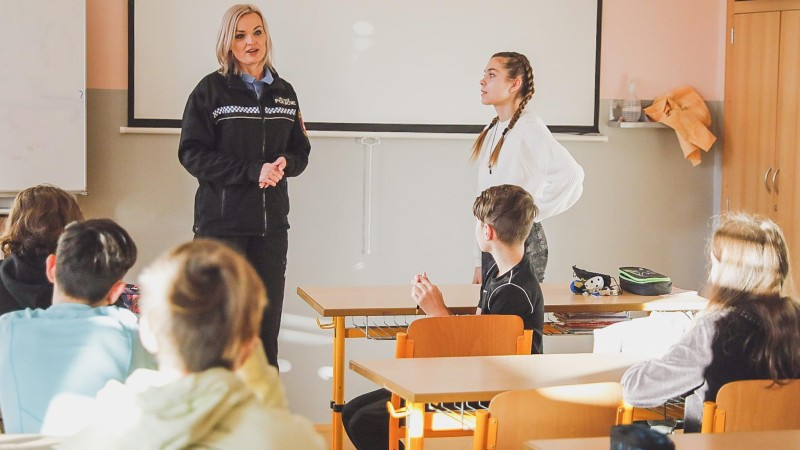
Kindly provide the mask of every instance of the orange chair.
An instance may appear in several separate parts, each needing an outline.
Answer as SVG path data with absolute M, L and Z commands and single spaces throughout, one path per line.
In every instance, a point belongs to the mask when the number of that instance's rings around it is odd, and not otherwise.
M 397 333 L 396 358 L 413 358 L 531 354 L 532 330 L 525 330 L 522 318 L 514 315 L 470 315 L 468 316 L 428 317 L 412 321 L 406 333 Z M 393 393 L 392 400 L 387 405 L 391 415 L 389 430 L 390 441 L 389 446 L 390 450 L 397 450 L 399 440 L 404 434 L 399 420 L 405 413 L 400 407 L 401 398 Z M 434 429 L 435 413 L 427 412 L 424 419 L 426 437 L 470 436 L 473 431 L 460 428 L 442 429 Z
M 631 423 L 632 409 L 623 402 L 621 384 L 608 382 L 543 388 L 520 391 L 510 391 L 497 395 L 490 403 L 488 411 L 482 410 L 477 412 L 477 424 L 474 436 L 473 450 L 491 450 L 522 449 L 526 440 L 609 436 L 611 427 L 618 424 Z
M 797 409 L 800 404 L 800 381 L 792 379 L 775 383 L 771 380 L 746 380 L 727 383 L 721 387 L 717 395 L 716 402 L 708 401 L 704 403 L 701 429 L 702 433 L 711 433 L 745 431 L 758 431 L 800 429 L 800 416 Z

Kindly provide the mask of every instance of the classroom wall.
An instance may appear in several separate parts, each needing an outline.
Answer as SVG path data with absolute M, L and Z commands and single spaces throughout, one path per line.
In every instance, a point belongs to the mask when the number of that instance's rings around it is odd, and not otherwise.
M 668 1 L 650 0 L 603 0 L 602 64 L 600 98 L 623 98 L 627 93 L 628 80 L 636 79 L 638 95 L 644 99 L 652 99 L 679 86 L 692 85 L 704 99 L 711 101 L 722 101 L 724 91 L 725 14 L 726 2 L 722 0 L 672 0 Z
M 568 142 L 564 144 L 587 171 L 583 197 L 570 211 L 545 223 L 551 250 L 546 280 L 568 283 L 573 265 L 613 274 L 620 265 L 643 265 L 671 275 L 678 286 L 699 290 L 705 276 L 704 245 L 710 230 L 709 219 L 718 210 L 719 144 L 696 169 L 683 160 L 673 131 L 666 129 L 622 130 L 605 126 L 609 99 L 624 97 L 628 78 L 637 78 L 641 98 L 651 98 L 683 84 L 692 84 L 708 101 L 720 137 L 725 0 L 704 1 L 604 0 L 601 82 L 601 131 L 609 142 Z M 323 377 L 331 360 L 331 332 L 316 329 L 313 311 L 295 295 L 296 286 L 304 284 L 335 284 L 347 274 L 351 284 L 406 284 L 415 272 L 427 270 L 438 283 L 463 283 L 471 276 L 473 227 L 470 208 L 475 192 L 474 168 L 467 161 L 469 141 L 384 139 L 374 152 L 373 221 L 372 255 L 362 253 L 361 215 L 365 148 L 354 138 L 312 138 L 312 158 L 306 173 L 291 182 L 292 212 L 284 323 L 281 333 L 281 356 L 294 367 L 282 375 L 293 409 L 320 423 L 329 421 L 330 382 Z M 127 0 L 87 0 L 88 164 L 88 195 L 79 201 L 89 217 L 113 217 L 129 230 L 140 248 L 140 258 L 129 277 L 133 280 L 142 268 L 168 247 L 191 237 L 192 208 L 195 182 L 177 162 L 178 135 L 119 134 L 119 127 L 126 125 L 127 91 Z M 347 347 L 347 358 L 391 356 L 392 342 L 350 342 Z M 587 350 L 586 339 L 549 338 L 545 351 Z M 345 398 L 375 387 L 349 372 Z M 391 255 L 412 252 L 413 265 Z M 681 28 L 681 37 L 672 37 L 675 27 Z M 373 262 L 386 261 L 378 268 Z

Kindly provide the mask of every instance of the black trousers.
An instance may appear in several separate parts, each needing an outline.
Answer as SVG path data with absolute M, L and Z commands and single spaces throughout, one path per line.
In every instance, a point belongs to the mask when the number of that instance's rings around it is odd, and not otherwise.
M 268 302 L 263 315 L 260 331 L 260 337 L 263 343 L 268 362 L 277 368 L 278 350 L 278 336 L 280 328 L 285 285 L 286 257 L 288 249 L 288 230 L 270 231 L 266 236 L 204 236 L 196 234 L 194 238 L 206 238 L 222 241 L 246 257 L 259 275 L 265 286 L 267 292 Z
M 357 450 L 383 450 L 388 449 L 389 433 L 389 414 L 386 407 L 386 402 L 391 400 L 391 392 L 385 389 L 380 389 L 359 396 L 346 403 L 342 412 L 342 420 L 345 431 Z M 403 448 L 401 443 L 399 448 Z

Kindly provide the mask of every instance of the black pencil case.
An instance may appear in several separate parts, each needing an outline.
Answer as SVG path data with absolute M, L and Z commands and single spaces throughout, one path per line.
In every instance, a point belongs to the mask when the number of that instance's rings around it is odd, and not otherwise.
M 620 284 L 623 291 L 641 295 L 661 295 L 671 293 L 672 282 L 669 277 L 646 268 L 638 267 L 619 267 Z

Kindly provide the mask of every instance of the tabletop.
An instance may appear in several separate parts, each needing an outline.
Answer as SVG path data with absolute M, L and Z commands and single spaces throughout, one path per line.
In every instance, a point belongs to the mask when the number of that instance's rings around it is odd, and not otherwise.
M 776 431 L 710 433 L 703 434 L 699 433 L 681 434 L 670 435 L 678 450 L 686 449 L 697 450 L 738 450 L 767 449 L 800 450 L 800 430 L 782 430 Z M 610 437 L 599 437 L 597 438 L 583 438 L 561 439 L 535 440 L 527 441 L 524 448 L 528 450 L 609 450 Z
M 576 353 L 572 354 L 552 354 L 462 357 L 350 360 L 350 369 L 411 402 L 445 402 L 489 400 L 498 394 L 506 391 L 577 384 L 607 382 L 619 382 L 624 372 L 633 364 L 648 359 L 649 355 L 635 354 L 611 354 Z
M 411 298 L 411 285 L 297 287 L 297 294 L 323 317 L 350 316 L 374 316 L 423 314 Z M 629 293 L 624 293 L 618 296 L 602 296 L 598 297 L 573 294 L 566 283 L 541 283 L 545 306 L 545 312 L 600 312 L 625 311 L 688 311 L 704 309 L 708 301 L 695 292 L 674 288 L 671 294 L 656 296 L 642 296 Z M 473 314 L 478 304 L 480 286 L 476 284 L 465 284 L 461 285 L 439 285 L 448 308 L 455 314 Z

